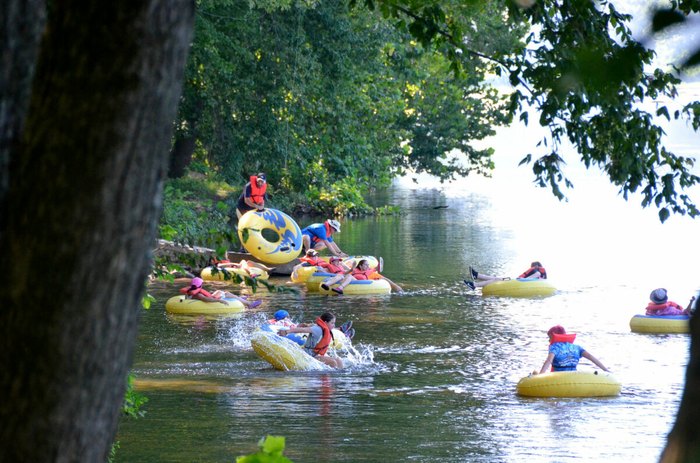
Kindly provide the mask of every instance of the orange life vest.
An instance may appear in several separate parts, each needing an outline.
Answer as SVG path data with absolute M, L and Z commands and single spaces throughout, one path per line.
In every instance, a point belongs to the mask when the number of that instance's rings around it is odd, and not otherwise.
M 559 342 L 564 342 L 573 343 L 575 339 L 576 335 L 575 333 L 573 334 L 561 334 L 553 333 L 551 338 L 550 343 L 551 344 Z
M 264 196 L 266 192 L 267 184 L 266 182 L 260 187 L 257 186 L 257 176 L 250 176 L 251 196 L 251 200 L 256 204 L 264 204 Z
M 539 279 L 547 279 L 547 276 L 545 268 L 541 266 L 537 266 L 539 267 L 531 267 L 520 275 L 518 278 L 528 278 L 536 272 L 540 273 Z
M 341 273 L 345 273 L 346 270 L 343 267 L 334 265 L 335 264 L 328 263 L 324 261 L 320 261 L 318 265 L 325 269 L 330 273 L 340 274 Z
M 315 322 L 322 330 L 322 337 L 320 341 L 314 346 L 312 350 L 318 355 L 324 355 L 327 351 L 333 338 L 333 335 L 326 322 L 319 317 Z
M 373 274 L 377 272 L 376 271 L 375 269 L 370 268 L 366 270 L 359 270 L 358 268 L 354 268 L 356 269 L 353 269 L 352 275 L 355 279 L 360 280 L 365 280 L 374 279 L 376 278 L 372 278 Z
M 683 307 L 672 301 L 668 301 L 662 304 L 655 304 L 650 302 L 647 306 L 646 311 L 647 315 L 652 315 L 658 312 L 662 312 L 669 308 L 674 308 L 682 312 L 684 311 Z

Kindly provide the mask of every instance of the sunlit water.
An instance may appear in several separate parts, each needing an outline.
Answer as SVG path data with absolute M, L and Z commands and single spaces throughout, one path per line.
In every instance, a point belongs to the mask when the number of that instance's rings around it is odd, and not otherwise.
M 404 216 L 346 221 L 338 242 L 348 252 L 383 255 L 386 275 L 403 286 L 407 294 L 376 297 L 338 297 L 258 293 L 265 303 L 255 311 L 236 318 L 216 320 L 167 316 L 162 305 L 178 286 L 159 283 L 148 289 L 159 301 L 143 317 L 134 368 L 148 398 L 145 418 L 121 420 L 118 461 L 186 461 L 231 462 L 235 456 L 252 452 L 258 439 L 267 434 L 287 436 L 287 456 L 298 462 L 415 461 L 419 462 L 510 461 L 656 461 L 673 421 L 681 395 L 688 348 L 687 335 L 652 336 L 629 333 L 629 317 L 642 311 L 650 290 L 665 285 L 673 298 L 684 305 L 696 287 L 691 262 L 698 262 L 693 237 L 698 227 L 688 220 L 670 228 L 667 236 L 652 214 L 640 213 L 633 204 L 619 206 L 641 223 L 611 214 L 601 219 L 601 210 L 569 212 L 566 205 L 532 203 L 528 213 L 520 200 L 498 202 L 454 184 L 450 191 L 414 190 L 399 185 L 392 189 L 390 201 L 407 211 Z M 333 310 L 341 321 L 353 319 L 357 332 L 355 344 L 363 355 L 360 363 L 340 372 L 277 372 L 250 349 L 250 333 L 278 308 L 287 308 L 296 320 L 310 321 L 323 310 Z M 515 383 L 545 360 L 547 342 L 545 330 L 558 322 L 579 335 L 577 341 L 603 361 L 623 384 L 621 397 L 599 399 L 528 399 L 515 396 Z M 460 283 L 470 264 L 485 272 L 512 275 L 524 269 L 531 259 L 542 259 L 560 293 L 545 299 L 483 298 Z M 545 222 L 546 209 L 555 213 Z
M 232 462 L 237 456 L 253 452 L 260 437 L 269 434 L 287 436 L 286 455 L 296 462 L 521 462 L 656 461 L 672 425 L 682 392 L 689 340 L 686 335 L 639 335 L 629 331 L 629 318 L 642 311 L 652 288 L 666 286 L 672 299 L 684 306 L 698 288 L 699 222 L 675 216 L 661 226 L 653 210 L 641 210 L 638 197 L 626 204 L 602 176 L 573 165 L 567 168 L 576 185 L 566 204 L 554 200 L 547 191 L 533 188 L 527 169 L 515 167 L 533 134 L 516 126 L 496 136 L 497 172 L 492 180 L 472 178 L 445 186 L 423 177 L 417 185 L 405 178 L 376 202 L 400 205 L 402 216 L 345 221 L 338 242 L 347 253 L 383 255 L 386 275 L 406 289 L 405 295 L 366 297 L 258 293 L 265 303 L 254 311 L 231 319 L 173 318 L 164 312 L 164 302 L 179 286 L 157 283 L 148 289 L 159 301 L 143 315 L 133 370 L 149 400 L 144 418 L 120 421 L 118 462 Z M 359 359 L 344 371 L 278 372 L 256 356 L 249 345 L 252 331 L 280 307 L 288 310 L 296 320 L 309 322 L 322 311 L 332 310 L 340 321 L 354 320 Z M 515 396 L 517 379 L 542 366 L 547 351 L 546 329 L 557 323 L 578 334 L 577 341 L 608 366 L 623 386 L 620 397 L 580 399 L 531 399 Z M 542 261 L 559 293 L 546 299 L 483 298 L 461 284 L 470 264 L 483 272 L 515 277 L 533 260 Z M 694 135 L 681 131 L 675 141 L 676 149 L 692 156 L 699 145 Z M 593 368 L 584 360 L 580 369 Z

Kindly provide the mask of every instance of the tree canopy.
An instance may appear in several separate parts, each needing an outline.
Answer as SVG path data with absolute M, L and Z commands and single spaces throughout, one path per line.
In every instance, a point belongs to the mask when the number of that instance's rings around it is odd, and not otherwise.
M 572 186 L 563 171 L 562 142 L 572 142 L 586 167 L 601 168 L 624 195 L 640 191 L 644 206 L 655 205 L 663 222 L 671 212 L 696 216 L 699 209 L 683 191 L 700 180 L 692 171 L 694 159 L 674 154 L 664 146 L 663 131 L 654 118 L 686 119 L 696 130 L 700 125 L 700 102 L 672 112 L 662 104 L 651 114 L 642 104 L 662 97 L 675 98 L 679 81 L 676 73 L 652 68 L 654 53 L 635 41 L 627 25 L 631 18 L 606 1 L 539 1 L 526 8 L 512 1 L 393 2 L 383 1 L 349 2 L 240 2 L 228 0 L 199 0 L 195 34 L 179 116 L 176 147 L 188 146 L 187 160 L 194 152 L 235 184 L 257 170 L 271 171 L 271 182 L 284 190 L 306 193 L 308 198 L 340 194 L 345 189 L 385 186 L 392 177 L 409 172 L 427 172 L 445 180 L 475 172 L 488 174 L 493 167 L 490 149 L 475 149 L 472 143 L 493 134 L 493 127 L 509 123 L 514 117 L 546 127 L 548 134 L 521 162 L 530 163 L 538 185 L 548 186 L 557 197 L 564 198 L 563 186 Z M 698 7 L 686 0 L 658 14 L 657 29 L 676 23 Z M 509 78 L 513 91 L 505 94 L 495 87 L 495 75 Z

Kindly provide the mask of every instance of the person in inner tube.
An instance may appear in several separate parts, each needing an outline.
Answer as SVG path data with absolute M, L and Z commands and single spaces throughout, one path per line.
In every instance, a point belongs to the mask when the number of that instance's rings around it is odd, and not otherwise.
M 312 326 L 304 327 L 298 326 L 294 328 L 278 330 L 278 335 L 283 336 L 293 333 L 308 333 L 309 335 L 303 347 L 305 352 L 323 363 L 334 368 L 342 368 L 343 364 L 342 359 L 326 355 L 329 348 L 333 340 L 333 335 L 332 331 L 335 326 L 336 316 L 329 312 L 324 312 L 321 316 L 317 318 Z
M 251 210 L 256 210 L 260 211 L 264 209 L 267 198 L 266 190 L 267 186 L 266 175 L 265 173 L 259 173 L 250 177 L 249 182 L 245 185 L 237 203 L 236 212 L 238 219 L 240 219 L 242 215 Z
M 538 374 L 542 374 L 550 370 L 555 372 L 560 371 L 576 371 L 579 361 L 581 357 L 588 359 L 604 371 L 609 372 L 609 369 L 602 364 L 599 360 L 582 347 L 572 342 L 574 335 L 570 335 L 568 340 L 566 336 L 566 331 L 562 325 L 555 325 L 549 329 L 547 333 L 550 343 L 548 356 Z
M 668 297 L 667 290 L 663 288 L 657 288 L 650 293 L 650 301 L 646 308 L 646 316 L 666 316 L 693 315 L 692 307 L 695 300 L 695 296 L 692 296 L 686 308 L 685 309 L 675 302 L 669 300 Z
M 478 287 L 483 287 L 494 282 L 499 281 L 510 280 L 510 277 L 500 277 L 491 275 L 487 275 L 479 272 L 470 266 L 469 269 L 471 280 L 464 280 L 464 283 L 472 290 Z M 539 261 L 533 261 L 528 269 L 516 278 L 525 279 L 547 279 L 547 274 L 545 269 Z
M 247 308 L 254 308 L 260 305 L 263 302 L 260 300 L 250 301 L 245 298 L 226 291 L 217 290 L 212 293 L 210 293 L 202 288 L 203 281 L 199 276 L 192 279 L 189 287 L 180 288 L 180 293 L 184 295 L 188 298 L 195 299 L 205 302 L 211 303 L 218 302 L 226 305 L 230 305 L 226 299 L 234 299 L 239 301 Z

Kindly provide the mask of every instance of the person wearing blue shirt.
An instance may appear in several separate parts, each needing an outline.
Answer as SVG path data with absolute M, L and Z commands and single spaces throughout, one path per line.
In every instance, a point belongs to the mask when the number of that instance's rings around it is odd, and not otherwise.
M 348 256 L 338 246 L 334 241 L 332 235 L 340 232 L 340 224 L 337 220 L 329 219 L 322 223 L 316 223 L 308 226 L 302 229 L 302 240 L 304 252 L 313 249 L 317 251 L 327 248 L 332 254 L 343 258 Z
M 575 371 L 581 357 L 588 359 L 601 369 L 607 372 L 609 371 L 600 361 L 582 347 L 573 343 L 574 334 L 567 336 L 565 330 L 561 325 L 557 325 L 550 328 L 547 333 L 550 341 L 549 352 L 547 357 L 539 373 L 541 374 L 549 371 L 551 366 L 552 371 Z

